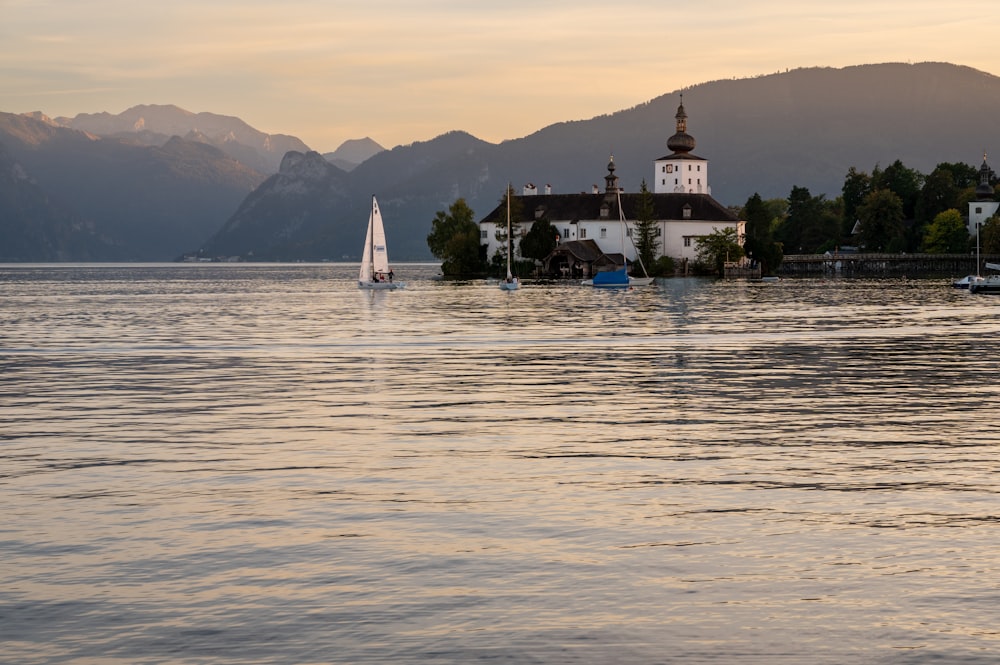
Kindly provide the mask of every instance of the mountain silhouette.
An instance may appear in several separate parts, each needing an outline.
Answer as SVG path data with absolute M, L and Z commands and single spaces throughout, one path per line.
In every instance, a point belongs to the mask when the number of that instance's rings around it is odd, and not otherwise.
M 625 192 L 637 192 L 643 180 L 653 181 L 653 161 L 669 153 L 666 142 L 675 131 L 674 116 L 682 93 L 690 134 L 697 141 L 697 154 L 709 160 L 712 196 L 724 205 L 741 206 L 755 192 L 766 198 L 786 198 L 793 186 L 807 187 L 813 195 L 838 196 L 849 167 L 866 171 L 898 161 L 925 174 L 942 162 L 981 163 L 984 151 L 998 150 L 991 129 L 1000 113 L 1000 78 L 968 67 L 945 63 L 890 63 L 838 68 L 805 68 L 750 78 L 712 81 L 663 94 L 641 105 L 589 119 L 552 124 L 526 136 L 493 144 L 459 131 L 387 150 L 365 139 L 343 146 L 345 154 L 325 160 L 293 137 L 283 137 L 291 147 L 272 159 L 270 170 L 250 168 L 238 151 L 281 142 L 231 117 L 188 113 L 176 107 L 136 107 L 128 113 L 82 115 L 70 120 L 0 114 L 0 145 L 6 147 L 9 169 L 19 169 L 55 205 L 50 215 L 86 224 L 129 259 L 172 259 L 178 252 L 199 249 L 210 255 L 292 259 L 358 259 L 372 193 L 379 198 L 394 260 L 429 260 L 426 238 L 436 213 L 463 196 L 481 220 L 498 204 L 508 182 L 518 191 L 525 184 L 550 185 L 555 195 L 585 191 L 602 182 L 610 154 Z M 75 257 L 71 245 L 60 256 Z

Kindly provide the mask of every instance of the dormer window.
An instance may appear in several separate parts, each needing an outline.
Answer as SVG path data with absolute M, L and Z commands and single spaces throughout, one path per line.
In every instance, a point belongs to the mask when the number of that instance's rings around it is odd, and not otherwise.
M 692 207 L 688 204 L 684 204 L 682 211 L 682 215 L 683 219 L 691 219 L 692 211 Z

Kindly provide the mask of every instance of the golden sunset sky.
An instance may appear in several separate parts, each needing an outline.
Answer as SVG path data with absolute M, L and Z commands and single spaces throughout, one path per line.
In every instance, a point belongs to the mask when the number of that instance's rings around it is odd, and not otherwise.
M 82 112 L 119 112 L 138 104 L 175 104 L 187 110 L 238 116 L 261 131 L 297 135 L 313 149 L 330 152 L 345 140 L 369 136 L 386 147 L 426 140 L 450 130 L 463 130 L 491 142 L 524 136 L 555 122 L 583 119 L 628 108 L 669 92 L 710 80 L 750 77 L 803 67 L 839 67 L 870 63 L 944 61 L 1000 75 L 1000 1 L 963 0 L 947 3 L 916 0 L 765 1 L 711 0 L 678 3 L 661 0 L 488 1 L 468 0 L 239 0 L 144 2 L 109 0 L 0 0 L 0 112 L 41 111 L 51 116 L 72 116 Z

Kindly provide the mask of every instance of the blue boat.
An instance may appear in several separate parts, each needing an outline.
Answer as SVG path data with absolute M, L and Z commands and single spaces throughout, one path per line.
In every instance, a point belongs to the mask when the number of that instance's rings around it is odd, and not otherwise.
M 594 275 L 592 282 L 593 287 L 616 288 L 626 288 L 630 286 L 630 280 L 627 274 L 625 265 L 621 268 L 616 270 L 599 272 Z

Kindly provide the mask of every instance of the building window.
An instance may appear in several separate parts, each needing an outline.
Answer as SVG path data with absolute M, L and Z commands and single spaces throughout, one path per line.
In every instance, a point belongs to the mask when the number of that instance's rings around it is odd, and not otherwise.
M 585 227 L 583 227 L 579 229 L 579 237 L 584 240 L 587 236 Z
M 692 183 L 692 181 L 690 177 L 688 180 L 688 184 L 691 185 Z
M 697 168 L 698 171 L 702 170 L 701 169 L 701 165 L 698 165 Z
M 684 219 L 689 219 L 691 218 L 692 210 L 690 205 L 684 205 L 682 214 Z
M 564 229 L 563 230 L 563 237 L 564 239 L 568 239 L 570 238 L 569 234 L 569 230 L 570 229 L 566 228 Z
M 604 240 L 607 236 L 607 231 L 606 227 L 602 227 L 600 230 L 600 238 Z
M 982 212 L 982 207 L 976 207 L 975 210 L 976 214 L 981 214 Z
M 488 234 L 486 230 L 482 228 L 481 233 L 481 238 L 482 240 L 486 240 L 488 238 Z
M 660 237 L 661 235 L 661 228 L 659 227 L 657 227 L 655 231 L 655 235 L 656 237 Z
M 685 236 L 683 240 L 684 242 L 684 247 L 690 247 L 691 245 L 691 237 L 689 237 Z

